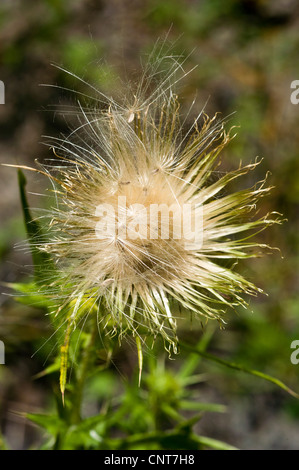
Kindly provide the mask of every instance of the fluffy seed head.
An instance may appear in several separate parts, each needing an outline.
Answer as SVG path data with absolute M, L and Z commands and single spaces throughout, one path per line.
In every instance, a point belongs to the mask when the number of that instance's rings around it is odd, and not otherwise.
M 167 348 L 176 348 L 177 334 L 177 316 L 184 316 L 189 313 L 199 316 L 223 321 L 227 306 L 246 305 L 242 294 L 254 294 L 260 290 L 234 270 L 234 262 L 239 259 L 258 256 L 263 246 L 251 241 L 251 234 L 276 221 L 267 215 L 261 218 L 254 217 L 258 200 L 269 191 L 264 181 L 251 188 L 232 193 L 224 192 L 228 183 L 255 168 L 257 162 L 217 177 L 218 155 L 231 138 L 224 128 L 224 123 L 216 117 L 209 119 L 202 111 L 187 132 L 181 119 L 179 101 L 173 90 L 174 75 L 181 67 L 174 59 L 168 76 L 155 85 L 163 59 L 149 66 L 134 93 L 119 103 L 98 92 L 97 101 L 92 108 L 84 108 L 79 102 L 78 113 L 79 125 L 67 138 L 55 140 L 55 161 L 50 166 L 44 165 L 42 171 L 48 173 L 53 184 L 56 204 L 50 211 L 49 242 L 39 244 L 39 249 L 46 251 L 54 257 L 60 274 L 59 283 L 63 306 L 69 305 L 73 328 L 79 320 L 82 307 L 97 315 L 100 323 L 107 332 L 122 335 L 128 332 L 133 334 L 162 335 Z

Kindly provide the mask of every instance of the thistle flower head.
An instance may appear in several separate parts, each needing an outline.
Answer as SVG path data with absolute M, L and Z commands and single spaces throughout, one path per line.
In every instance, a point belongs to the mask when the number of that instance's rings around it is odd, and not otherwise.
M 263 247 L 252 241 L 249 235 L 276 221 L 267 216 L 256 218 L 256 202 L 269 191 L 264 181 L 249 189 L 231 193 L 225 192 L 228 183 L 254 169 L 257 162 L 216 177 L 219 153 L 231 138 L 216 115 L 210 120 L 202 111 L 187 132 L 181 120 L 179 101 L 173 90 L 174 73 L 181 67 L 174 61 L 168 77 L 153 86 L 162 60 L 158 60 L 152 68 L 150 76 L 146 73 L 133 94 L 119 102 L 98 93 L 98 101 L 89 110 L 79 104 L 78 113 L 79 127 L 66 138 L 55 140 L 55 161 L 50 166 L 44 165 L 42 171 L 48 174 L 53 184 L 56 204 L 50 211 L 49 238 L 46 243 L 40 243 L 38 248 L 51 254 L 54 258 L 60 274 L 58 284 L 63 300 L 61 305 L 69 307 L 72 327 L 76 326 L 82 307 L 97 315 L 103 329 L 120 337 L 125 333 L 163 336 L 167 348 L 175 350 L 177 339 L 177 316 L 189 319 L 187 314 L 223 321 L 227 306 L 246 305 L 243 294 L 254 294 L 260 290 L 234 270 L 234 262 L 239 259 L 257 256 Z

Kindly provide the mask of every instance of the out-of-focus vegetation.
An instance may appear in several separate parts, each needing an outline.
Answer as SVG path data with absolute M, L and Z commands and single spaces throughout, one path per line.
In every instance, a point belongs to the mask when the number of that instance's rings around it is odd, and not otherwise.
M 50 151 L 40 144 L 41 135 L 57 135 L 68 130 L 63 117 L 49 110 L 49 105 L 66 106 L 70 94 L 56 86 L 88 92 L 89 87 L 50 64 L 62 66 L 108 93 L 117 92 L 119 71 L 133 80 L 133 71 L 140 69 L 140 55 L 150 51 L 155 41 L 169 31 L 168 40 L 173 43 L 173 52 L 187 56 L 186 70 L 198 66 L 178 87 L 185 106 L 189 106 L 196 93 L 198 110 L 205 105 L 208 115 L 219 111 L 224 116 L 230 115 L 229 125 L 239 126 L 238 134 L 223 154 L 222 170 L 228 169 L 254 160 L 257 155 L 264 158 L 256 171 L 238 185 L 252 185 L 270 171 L 269 181 L 274 187 L 271 196 L 263 201 L 262 212 L 274 210 L 282 213 L 288 221 L 259 235 L 264 242 L 279 247 L 281 251 L 267 257 L 240 264 L 239 268 L 268 293 L 251 301 L 251 311 L 231 312 L 226 330 L 216 331 L 208 349 L 220 356 L 273 375 L 299 391 L 298 365 L 291 364 L 291 341 L 299 338 L 299 295 L 298 291 L 299 253 L 299 225 L 298 221 L 299 187 L 299 106 L 290 103 L 291 82 L 299 77 L 297 54 L 299 47 L 299 9 L 296 1 L 221 0 L 133 0 L 120 2 L 116 0 L 44 0 L 39 2 L 10 0 L 0 2 L 0 78 L 6 85 L 6 105 L 0 105 L 0 162 L 29 164 L 35 159 L 51 158 Z M 207 362 L 201 362 L 197 373 L 208 373 L 209 378 L 197 386 L 199 401 L 218 402 L 228 405 L 227 413 L 207 415 L 197 425 L 200 433 L 229 442 L 239 447 L 297 448 L 295 433 L 299 431 L 299 406 L 297 401 L 268 383 Z M 3 294 L 1 298 L 0 337 L 6 345 L 6 366 L 0 366 L 0 405 L 1 429 L 8 446 L 14 448 L 28 448 L 42 441 L 41 435 L 19 413 L 48 412 L 54 408 L 48 389 L 52 383 L 47 377 L 32 379 L 51 362 L 51 343 L 38 350 L 52 333 L 43 310 L 17 304 Z M 0 203 L 0 269 L 3 283 L 28 280 L 31 262 L 29 250 L 16 251 L 12 245 L 25 239 L 15 171 L 2 167 L 0 171 L 1 196 Z M 114 369 L 90 380 L 86 402 L 86 417 L 95 414 L 103 400 L 103 393 L 117 395 L 115 388 L 123 376 L 128 378 L 137 366 L 136 356 L 128 345 L 124 354 L 115 359 L 120 374 L 116 382 Z M 41 178 L 29 175 L 28 186 L 33 193 L 41 192 L 46 184 Z M 191 331 L 187 325 L 182 332 L 184 341 L 197 342 L 200 331 L 195 325 Z M 138 410 L 139 397 L 132 398 L 129 387 L 123 399 L 136 404 L 135 419 L 139 423 Z M 150 369 L 145 376 L 146 391 L 159 380 L 152 381 Z M 30 195 L 32 207 L 39 206 L 44 198 Z M 178 355 L 175 366 L 180 370 L 183 359 Z M 153 420 L 154 413 L 143 418 Z M 40 84 L 49 84 L 55 87 L 41 87 Z M 165 380 L 173 380 L 166 372 Z M 1 291 L 10 292 L 4 285 Z

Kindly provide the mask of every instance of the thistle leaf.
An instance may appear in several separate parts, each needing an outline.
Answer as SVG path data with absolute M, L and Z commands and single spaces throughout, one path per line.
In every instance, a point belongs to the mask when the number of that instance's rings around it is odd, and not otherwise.
M 29 413 L 25 413 L 25 417 L 36 424 L 47 430 L 50 434 L 55 435 L 63 429 L 61 428 L 65 428 L 65 425 L 63 421 L 59 419 L 57 415 L 35 414 Z

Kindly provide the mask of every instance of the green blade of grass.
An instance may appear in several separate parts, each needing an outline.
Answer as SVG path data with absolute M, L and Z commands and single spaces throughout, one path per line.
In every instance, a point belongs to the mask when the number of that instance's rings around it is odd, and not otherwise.
M 34 267 L 34 274 L 36 282 L 42 281 L 45 276 L 49 277 L 49 271 L 54 269 L 54 266 L 50 256 L 48 253 L 38 250 L 36 244 L 41 242 L 44 240 L 44 236 L 39 225 L 37 221 L 33 219 L 30 211 L 26 193 L 26 178 L 21 169 L 18 169 L 18 180 L 20 196 L 24 220 L 25 225 L 33 261 Z
M 299 394 L 294 391 L 280 380 L 276 378 L 262 372 L 252 369 L 250 369 L 242 365 L 231 362 L 218 357 L 204 351 L 199 350 L 195 347 L 190 346 L 184 343 L 180 343 L 181 347 L 189 351 L 199 355 L 204 358 L 208 360 L 212 361 L 225 366 L 229 368 L 241 371 L 251 375 L 256 376 L 272 383 L 276 385 L 284 390 L 295 398 L 299 399 Z

